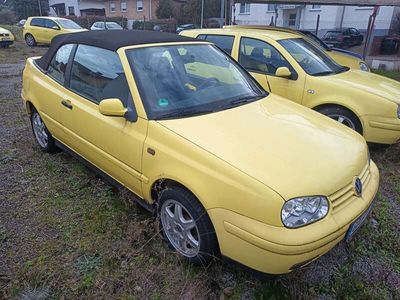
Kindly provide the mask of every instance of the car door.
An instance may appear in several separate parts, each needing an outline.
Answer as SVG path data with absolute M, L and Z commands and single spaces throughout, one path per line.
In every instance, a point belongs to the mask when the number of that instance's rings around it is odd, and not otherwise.
M 39 78 L 33 79 L 39 83 L 40 92 L 41 96 L 40 101 L 39 112 L 44 120 L 45 124 L 53 135 L 55 137 L 59 140 L 65 140 L 65 133 L 61 121 L 61 114 L 65 112 L 61 104 L 65 99 L 64 88 L 67 66 L 72 54 L 74 46 L 73 44 L 66 44 L 59 48 L 52 59 L 46 71 L 45 80 Z M 49 81 L 46 77 L 50 77 Z
M 59 26 L 57 23 L 50 19 L 45 19 L 45 31 L 44 33 L 46 42 L 49 43 L 50 43 L 53 38 L 57 35 L 59 34 L 60 27 Z
M 267 90 L 273 93 L 287 98 L 298 103 L 302 103 L 302 101 L 304 90 L 304 84 L 305 78 L 302 76 L 298 76 L 297 72 L 279 50 L 267 42 L 256 38 L 245 36 L 240 37 L 239 52 L 239 63 L 249 71 L 254 78 Z M 290 78 L 279 77 L 275 75 L 276 70 L 281 67 L 286 67 L 291 71 L 292 75 Z
M 140 118 L 134 121 L 130 121 L 123 117 L 111 117 L 100 114 L 98 105 L 102 99 L 119 98 L 126 108 L 134 109 L 133 102 L 122 65 L 117 53 L 96 47 L 83 45 L 79 45 L 70 66 L 70 76 L 65 95 L 66 104 L 61 119 L 67 135 L 67 145 L 93 164 L 138 195 L 142 195 L 141 184 L 142 177 L 141 173 L 143 144 L 146 136 L 148 121 Z
M 45 20 L 42 18 L 34 18 L 31 20 L 29 32 L 32 34 L 36 41 L 36 42 L 43 43 L 45 38 L 44 32 L 45 28 Z

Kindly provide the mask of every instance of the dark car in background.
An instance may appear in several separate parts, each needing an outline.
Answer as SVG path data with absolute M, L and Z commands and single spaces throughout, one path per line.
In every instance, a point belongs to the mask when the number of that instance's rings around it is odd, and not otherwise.
M 359 54 L 355 52 L 338 48 L 334 47 L 331 44 L 330 46 L 327 44 L 317 36 L 317 35 L 310 31 L 304 30 L 300 30 L 298 31 L 305 35 L 316 43 L 320 46 L 325 50 L 329 52 L 332 51 L 338 52 L 350 55 L 355 57 L 359 59 L 362 59 L 362 55 Z
M 341 28 L 343 29 L 334 30 L 330 30 L 326 33 L 322 39 L 328 46 L 331 46 L 341 48 L 348 48 L 357 45 L 361 45 L 363 42 L 364 38 L 360 31 L 354 28 Z

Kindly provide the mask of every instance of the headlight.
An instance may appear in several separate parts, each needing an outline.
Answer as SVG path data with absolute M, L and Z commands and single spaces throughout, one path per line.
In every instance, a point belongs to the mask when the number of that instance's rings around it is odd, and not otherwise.
M 371 70 L 369 69 L 368 65 L 364 62 L 360 62 L 359 64 L 360 70 L 364 71 L 368 71 L 367 72 Z
M 286 202 L 283 206 L 281 214 L 282 221 L 285 226 L 291 228 L 295 228 L 303 226 L 314 222 L 325 217 L 328 214 L 329 206 L 327 198 L 323 196 L 312 196 L 310 197 L 303 197 L 292 199 Z

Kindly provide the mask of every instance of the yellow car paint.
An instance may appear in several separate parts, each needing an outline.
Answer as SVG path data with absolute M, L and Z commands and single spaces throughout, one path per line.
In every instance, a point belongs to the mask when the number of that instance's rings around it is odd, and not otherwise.
M 322 255 L 342 240 L 349 225 L 369 207 L 379 187 L 379 171 L 373 162 L 369 161 L 367 145 L 361 136 L 336 122 L 302 106 L 272 94 L 256 102 L 217 112 L 193 117 L 157 121 L 148 119 L 136 82 L 125 53 L 128 49 L 179 44 L 184 43 L 161 43 L 120 48 L 118 51 L 138 115 L 137 122 L 130 122 L 122 117 L 109 117 L 100 114 L 96 105 L 62 86 L 35 66 L 35 58 L 28 58 L 23 74 L 22 98 L 29 113 L 32 106 L 37 109 L 54 138 L 61 142 L 107 174 L 149 204 L 153 204 L 156 199 L 152 193 L 154 185 L 161 180 L 173 181 L 187 188 L 197 197 L 209 215 L 216 231 L 221 254 L 262 272 L 278 274 L 285 273 Z M 326 218 L 295 230 L 284 227 L 281 218 L 282 205 L 291 198 L 308 195 L 322 195 L 327 197 L 331 204 Z M 359 176 L 365 185 L 362 197 L 356 197 L 351 190 L 355 176 Z M 67 98 L 74 106 L 72 118 L 68 118 L 67 109 L 59 103 Z M 60 123 L 54 121 L 53 115 L 62 115 Z M 144 150 L 149 148 L 154 149 L 155 156 Z M 79 135 L 75 134 L 79 130 L 83 132 Z
M 4 28 L 0 27 L 0 47 L 3 46 L 8 46 L 12 44 L 15 40 L 15 38 L 13 34 L 8 30 Z
M 88 30 L 83 28 L 75 29 L 70 29 L 63 27 L 60 21 L 64 20 L 71 21 L 68 19 L 56 17 L 41 17 L 29 17 L 23 27 L 23 38 L 26 39 L 27 35 L 32 35 L 36 43 L 45 44 L 50 44 L 53 38 L 58 35 L 62 34 L 86 31 Z M 32 19 L 40 19 L 47 20 L 55 22 L 51 24 L 55 24 L 54 28 L 50 27 L 40 26 L 32 26 Z
M 307 74 L 296 60 L 278 41 L 293 38 L 304 38 L 301 34 L 280 31 L 243 28 L 235 26 L 223 29 L 201 29 L 182 31 L 181 35 L 192 37 L 196 37 L 201 34 L 216 35 L 226 35 L 235 37 L 231 54 L 234 59 L 239 60 L 240 39 L 246 37 L 261 40 L 271 45 L 278 50 L 298 75 L 297 79 L 283 78 L 261 72 L 254 72 L 248 70 L 264 89 L 278 95 L 282 96 L 312 109 L 318 109 L 325 106 L 333 106 L 345 108 L 354 114 L 361 123 L 363 136 L 369 142 L 387 144 L 392 144 L 400 141 L 400 82 L 372 73 L 354 69 L 338 74 L 326 76 L 314 76 Z
M 337 62 L 341 65 L 346 66 L 352 69 L 356 70 L 360 70 L 360 64 L 364 64 L 366 63 L 362 60 L 358 58 L 348 54 L 339 52 L 334 50 L 328 51 L 324 50 L 327 55 L 328 55 Z
M 360 70 L 360 64 L 366 64 L 364 61 L 354 56 L 331 49 L 328 50 L 322 47 L 317 41 L 298 30 L 293 30 L 289 28 L 281 27 L 270 26 L 260 25 L 235 25 L 231 26 L 225 26 L 222 28 L 227 29 L 231 28 L 233 29 L 237 29 L 239 28 L 246 29 L 267 30 L 275 32 L 283 32 L 292 33 L 297 35 L 301 35 L 304 38 L 311 42 L 315 45 L 321 48 L 324 52 L 341 65 L 346 66 L 353 69 Z M 186 34 L 181 34 L 184 35 Z

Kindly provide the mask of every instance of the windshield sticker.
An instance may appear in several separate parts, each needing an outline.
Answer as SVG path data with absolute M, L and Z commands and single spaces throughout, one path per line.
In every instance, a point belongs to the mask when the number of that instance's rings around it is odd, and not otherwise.
M 169 103 L 168 99 L 164 98 L 160 98 L 158 101 L 158 105 L 162 107 L 165 107 L 169 105 Z

